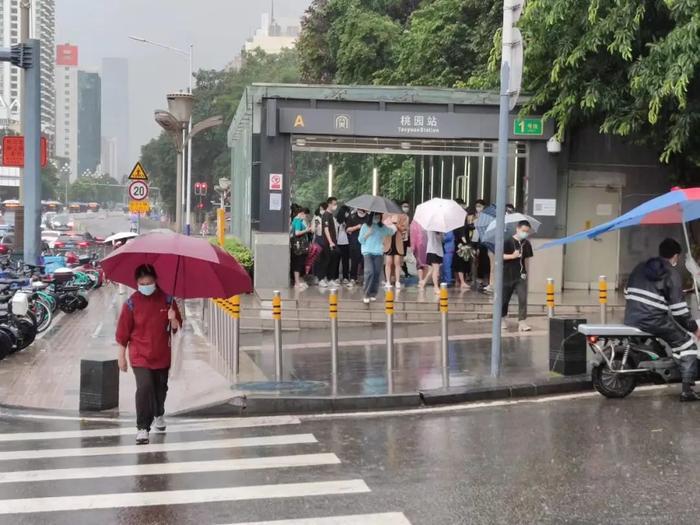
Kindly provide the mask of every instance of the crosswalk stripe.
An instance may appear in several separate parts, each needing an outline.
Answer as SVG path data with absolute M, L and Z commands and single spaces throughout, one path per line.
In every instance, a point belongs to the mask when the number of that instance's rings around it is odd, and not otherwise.
M 281 498 L 366 493 L 371 491 L 363 480 L 350 480 L 263 485 L 168 491 L 105 494 L 15 499 L 0 499 L 0 514 L 9 514 L 85 510 L 130 507 L 136 507 L 249 500 L 274 499 Z
M 231 471 L 299 467 L 339 464 L 340 460 L 334 453 L 319 453 L 292 455 L 220 460 L 179 462 L 175 463 L 158 463 L 131 465 L 53 469 L 21 471 L 0 472 L 0 483 L 10 483 L 86 479 L 131 476 L 165 475 L 204 472 Z
M 131 454 L 140 454 L 158 452 L 187 451 L 247 447 L 285 445 L 317 443 L 316 438 L 311 434 L 291 434 L 285 435 L 239 438 L 188 442 L 162 443 L 156 443 L 145 445 L 132 445 L 78 448 L 5 451 L 0 451 L 0 461 L 11 460 L 70 457 L 78 457 Z
M 210 430 L 223 430 L 285 425 L 293 425 L 300 424 L 300 420 L 295 417 L 286 417 L 282 418 L 252 418 L 234 419 L 226 421 L 178 424 L 169 426 L 168 431 L 173 432 L 186 432 Z M 117 427 L 113 428 L 44 432 L 12 433 L 0 434 L 0 442 L 42 440 L 74 438 L 104 437 L 130 435 L 136 432 L 133 427 Z
M 394 512 L 387 513 L 352 515 L 329 517 L 309 518 L 256 522 L 237 523 L 232 525 L 359 525 L 411 525 L 403 513 Z

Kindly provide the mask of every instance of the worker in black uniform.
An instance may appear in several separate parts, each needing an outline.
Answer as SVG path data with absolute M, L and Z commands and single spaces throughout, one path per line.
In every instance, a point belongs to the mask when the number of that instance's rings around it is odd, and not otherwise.
M 676 269 L 682 248 L 676 240 L 666 238 L 659 246 L 659 257 L 649 259 L 635 268 L 629 278 L 625 292 L 626 305 L 625 316 L 625 324 L 638 328 L 663 340 L 671 347 L 674 357 L 680 365 L 682 381 L 681 401 L 699 401 L 700 397 L 693 389 L 697 374 L 698 349 L 696 343 L 698 332 L 698 325 L 692 317 L 682 289 L 681 277 Z

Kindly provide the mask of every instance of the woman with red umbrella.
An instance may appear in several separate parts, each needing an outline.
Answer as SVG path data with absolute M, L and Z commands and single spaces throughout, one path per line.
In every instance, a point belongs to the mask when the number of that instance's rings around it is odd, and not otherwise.
M 128 347 L 130 362 L 136 381 L 137 444 L 148 444 L 151 425 L 161 432 L 165 431 L 164 405 L 168 388 L 168 378 L 171 361 L 171 336 L 182 326 L 182 319 L 176 302 L 158 287 L 156 270 L 150 264 L 144 264 L 137 268 L 134 275 L 138 290 L 124 303 L 119 319 L 115 338 L 120 346 L 118 359 L 119 367 L 125 373 L 128 368 L 126 353 Z

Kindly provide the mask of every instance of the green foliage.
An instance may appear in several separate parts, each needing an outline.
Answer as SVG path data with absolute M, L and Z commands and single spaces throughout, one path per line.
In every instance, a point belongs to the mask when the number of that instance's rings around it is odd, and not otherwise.
M 220 178 L 230 178 L 230 152 L 226 142 L 228 127 L 234 115 L 245 87 L 254 82 L 272 82 L 293 83 L 299 81 L 299 69 L 297 55 L 294 50 L 286 50 L 278 55 L 269 55 L 257 50 L 246 55 L 242 68 L 238 71 L 228 68 L 220 71 L 210 70 L 199 70 L 196 75 L 195 102 L 193 110 L 193 121 L 197 122 L 211 116 L 220 115 L 224 116 L 224 125 L 197 135 L 193 142 L 192 177 L 193 182 L 207 182 L 211 192 Z M 164 132 L 142 147 L 141 162 L 151 178 L 152 184 L 161 188 L 161 194 L 166 207 L 173 214 L 176 189 L 176 152 L 173 142 Z M 210 199 L 204 199 L 207 206 Z
M 662 161 L 700 164 L 700 78 L 700 0 L 597 0 L 589 2 L 570 2 L 566 0 L 532 0 L 528 4 L 521 24 L 526 42 L 526 89 L 534 95 L 531 103 L 524 111 L 542 110 L 557 123 L 560 137 L 568 129 L 583 123 L 596 123 L 602 132 L 631 137 L 658 150 Z
M 226 237 L 224 244 L 223 249 L 232 256 L 245 268 L 248 273 L 252 273 L 254 266 L 254 259 L 252 251 L 239 240 L 233 237 Z M 216 238 L 211 238 L 210 241 L 213 244 L 217 244 Z
M 97 202 L 103 204 L 110 202 L 121 202 L 123 198 L 125 190 L 124 188 L 114 187 L 120 183 L 107 174 L 100 177 L 78 177 L 69 187 L 69 198 L 71 201 L 86 202 Z
M 58 170 L 50 161 L 46 167 L 41 168 L 41 184 L 42 190 L 41 198 L 44 200 L 52 200 L 57 198 L 57 194 L 59 194 L 59 186 L 60 182 L 58 176 Z

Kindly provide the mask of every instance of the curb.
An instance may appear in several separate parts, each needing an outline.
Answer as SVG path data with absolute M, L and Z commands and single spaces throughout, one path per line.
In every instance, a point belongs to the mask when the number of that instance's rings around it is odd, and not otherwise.
M 424 407 L 482 401 L 492 401 L 591 391 L 592 383 L 588 375 L 546 379 L 532 383 L 470 387 L 460 387 L 420 391 L 412 393 L 377 396 L 341 396 L 337 397 L 319 396 L 278 396 L 272 397 L 239 395 L 226 401 L 184 410 L 171 415 L 180 417 L 220 417 L 235 416 L 240 417 L 272 415 L 290 415 L 320 413 L 337 413 L 359 411 L 412 409 Z

